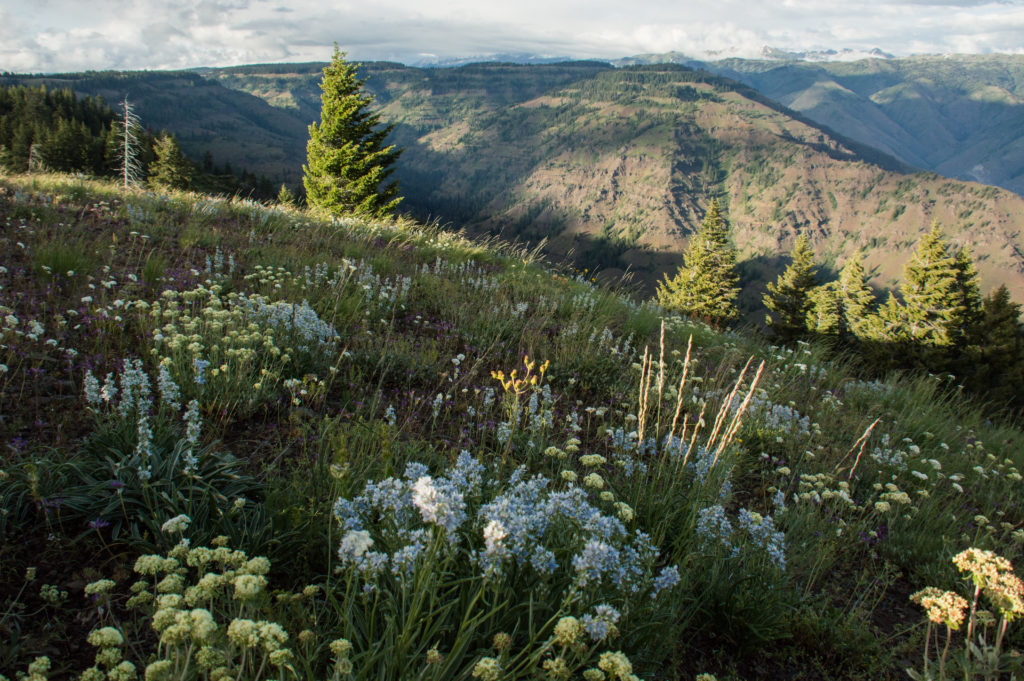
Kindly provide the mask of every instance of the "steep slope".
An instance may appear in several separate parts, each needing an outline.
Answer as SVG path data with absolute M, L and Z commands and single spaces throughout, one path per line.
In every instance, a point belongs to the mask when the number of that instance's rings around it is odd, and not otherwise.
M 845 135 L 874 146 L 906 162 L 947 176 L 994 184 L 1024 195 L 1024 142 L 1019 135 L 1024 123 L 1024 56 L 998 55 L 956 55 L 863 60 L 854 62 L 818 62 L 727 60 L 698 64 L 703 68 L 746 83 L 772 98 Z
M 915 172 L 892 158 L 820 126 L 734 81 L 675 65 L 616 68 L 595 61 L 549 65 L 480 64 L 451 69 L 420 69 L 385 63 L 363 64 L 363 71 L 386 119 L 395 123 L 394 141 L 405 149 L 397 168 L 407 211 L 455 223 L 477 232 L 546 243 L 551 254 L 615 275 L 631 269 L 648 291 L 661 273 L 675 269 L 689 233 L 697 226 L 710 198 L 718 197 L 727 209 L 755 301 L 757 282 L 774 278 L 796 232 L 809 232 L 818 257 L 833 266 L 857 249 L 865 249 L 877 286 L 890 286 L 900 275 L 905 258 L 921 233 L 936 219 L 956 242 L 973 246 L 986 287 L 1007 283 L 1018 299 L 1024 299 L 1024 199 L 1004 191 Z M 206 75 L 138 74 L 137 79 L 155 78 L 151 96 L 175 97 L 177 121 L 164 123 L 173 130 L 215 130 L 222 144 L 297 183 L 301 176 L 306 126 L 319 112 L 319 64 L 284 64 L 205 71 Z M 73 87 L 96 92 L 87 73 Z M 142 104 L 149 91 L 139 88 L 134 96 Z

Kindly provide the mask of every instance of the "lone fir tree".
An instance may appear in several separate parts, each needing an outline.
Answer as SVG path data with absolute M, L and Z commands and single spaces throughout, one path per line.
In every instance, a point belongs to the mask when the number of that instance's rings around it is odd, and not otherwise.
M 393 125 L 380 126 L 380 115 L 368 110 L 375 98 L 361 91 L 365 81 L 357 78 L 355 66 L 346 62 L 336 45 L 331 63 L 325 67 L 321 84 L 322 96 L 321 121 L 308 126 L 310 136 L 307 146 L 307 162 L 304 168 L 304 183 L 308 203 L 333 215 L 354 214 L 374 218 L 384 217 L 392 212 L 401 200 L 396 182 L 387 182 L 401 151 L 393 145 L 384 146 Z
M 738 318 L 738 311 L 735 302 L 739 292 L 738 282 L 739 278 L 735 268 L 737 255 L 735 247 L 728 241 L 728 225 L 720 212 L 717 200 L 712 200 L 699 231 L 691 240 L 683 257 L 683 264 L 672 279 L 667 276 L 658 286 L 657 295 L 659 303 L 667 309 L 705 319 L 713 324 L 724 325 Z

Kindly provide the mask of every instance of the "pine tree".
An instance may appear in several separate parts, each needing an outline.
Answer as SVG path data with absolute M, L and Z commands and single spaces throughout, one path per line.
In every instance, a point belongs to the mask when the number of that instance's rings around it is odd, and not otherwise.
M 190 189 L 194 173 L 194 169 L 191 163 L 183 154 L 175 137 L 169 134 L 164 134 L 155 141 L 154 148 L 156 158 L 150 166 L 150 182 L 155 185 L 173 189 Z
M 365 81 L 356 78 L 356 67 L 344 61 L 344 55 L 336 46 L 331 62 L 325 69 L 321 84 L 322 96 L 321 121 L 309 126 L 310 138 L 307 145 L 307 163 L 304 167 L 304 182 L 308 203 L 333 215 L 352 213 L 369 217 L 384 217 L 393 211 L 401 200 L 396 182 L 386 183 L 400 152 L 394 145 L 385 146 L 385 140 L 392 130 L 394 125 L 379 126 L 380 116 L 367 110 L 375 98 L 362 92 Z
M 666 273 L 665 279 L 659 283 L 657 294 L 659 302 L 664 308 L 692 316 L 702 318 L 714 324 L 722 325 L 739 318 L 735 302 L 739 292 L 739 278 L 735 269 L 736 261 L 736 249 L 728 240 L 728 225 L 720 213 L 717 200 L 712 200 L 699 231 L 693 236 L 683 257 L 683 264 L 671 279 Z
M 781 342 L 788 342 L 805 335 L 807 330 L 807 319 L 812 303 L 810 294 L 815 285 L 815 277 L 816 271 L 813 251 L 806 236 L 802 234 L 797 237 L 790 255 L 791 263 L 779 276 L 776 282 L 767 284 L 767 292 L 763 295 L 762 300 L 768 312 L 764 322 Z

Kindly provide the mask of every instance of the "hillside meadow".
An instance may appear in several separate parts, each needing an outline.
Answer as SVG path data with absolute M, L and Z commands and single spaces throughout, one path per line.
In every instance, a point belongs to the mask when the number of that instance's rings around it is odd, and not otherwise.
M 323 679 L 870 679 L 1007 678 L 1020 672 L 1022 589 L 1011 568 L 1024 543 L 1021 492 L 1024 438 L 1015 426 L 987 418 L 983 403 L 963 397 L 948 376 L 915 375 L 868 381 L 818 345 L 772 346 L 753 336 L 714 330 L 501 242 L 474 240 L 436 224 L 326 219 L 290 207 L 182 193 L 122 192 L 112 184 L 56 174 L 0 178 L 0 673 L 11 679 Z

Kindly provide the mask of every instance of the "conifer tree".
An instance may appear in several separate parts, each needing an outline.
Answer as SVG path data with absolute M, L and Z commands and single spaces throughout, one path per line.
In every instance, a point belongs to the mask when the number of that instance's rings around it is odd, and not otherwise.
M 124 191 L 137 185 L 143 180 L 143 171 L 140 159 L 141 150 L 140 137 L 142 130 L 140 122 L 126 96 L 123 102 L 123 113 L 119 131 L 119 174 Z
M 925 235 L 912 257 L 905 267 L 904 280 L 901 286 L 906 329 L 909 340 L 924 347 L 943 348 L 954 345 L 969 321 L 971 314 L 967 308 L 968 294 L 964 288 L 972 275 L 951 251 L 937 224 L 933 224 L 931 231 Z
M 155 159 L 150 168 L 150 182 L 155 185 L 173 189 L 186 189 L 190 188 L 194 173 L 191 162 L 184 156 L 175 137 L 169 134 L 164 134 L 156 140 L 154 147 Z
M 293 192 L 288 188 L 286 184 L 282 183 L 281 185 L 276 199 L 279 204 L 289 206 L 294 206 L 296 203 L 296 198 Z
M 872 308 L 875 303 L 874 293 L 867 282 L 867 277 L 859 252 L 851 257 L 844 265 L 837 280 L 815 288 L 811 293 L 811 308 L 808 314 L 807 325 L 810 330 L 820 334 L 836 336 L 842 340 L 863 339 L 868 336 L 867 329 L 871 324 Z
M 1024 328 L 1021 324 L 1021 306 L 1011 300 L 1007 287 L 1002 285 L 983 300 L 980 326 L 980 358 L 977 363 L 979 370 L 970 382 L 970 387 L 997 402 L 1011 402 L 1020 407 L 1024 399 Z
M 739 278 L 735 268 L 736 262 L 736 249 L 728 240 L 728 224 L 721 215 L 717 200 L 712 200 L 699 231 L 693 236 L 683 257 L 683 264 L 671 279 L 667 274 L 657 289 L 658 302 L 665 308 L 691 316 L 702 318 L 714 324 L 722 325 L 739 318 L 735 302 L 739 292 Z
M 787 342 L 805 335 L 807 328 L 807 319 L 812 303 L 810 294 L 815 285 L 815 277 L 816 271 L 813 251 L 806 236 L 802 234 L 797 237 L 790 255 L 791 263 L 779 276 L 776 282 L 767 284 L 767 290 L 762 299 L 768 313 L 765 318 L 766 325 L 770 328 L 775 336 L 783 342 Z
M 385 140 L 394 125 L 380 126 L 380 115 L 367 110 L 375 99 L 361 90 L 366 80 L 357 79 L 355 66 L 347 63 L 336 45 L 331 63 L 325 69 L 321 84 L 322 100 L 321 121 L 310 125 L 304 180 L 308 203 L 334 215 L 352 213 L 369 217 L 383 217 L 392 212 L 401 200 L 396 182 L 387 183 L 400 152 L 394 145 L 385 146 Z

